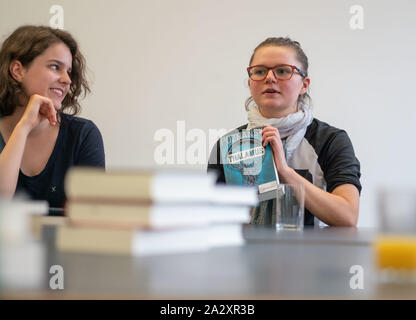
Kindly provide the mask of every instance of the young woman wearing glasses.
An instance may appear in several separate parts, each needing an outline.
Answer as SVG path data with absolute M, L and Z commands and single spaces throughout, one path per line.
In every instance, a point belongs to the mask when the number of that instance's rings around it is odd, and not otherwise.
M 86 166 L 105 167 L 105 160 L 102 137 L 97 127 L 91 121 L 73 116 L 81 110 L 78 101 L 79 94 L 90 92 L 85 76 L 85 61 L 78 48 L 77 43 L 68 32 L 40 26 L 23 26 L 14 31 L 4 42 L 0 51 L 0 198 L 11 198 L 17 193 L 22 192 L 34 199 L 48 200 L 50 207 L 62 207 L 65 201 L 64 180 L 67 170 L 72 166 Z
M 246 103 L 249 123 L 234 130 L 240 130 L 263 127 L 262 136 L 264 146 L 271 144 L 275 163 L 281 183 L 294 184 L 303 184 L 305 188 L 305 225 L 318 225 L 320 221 L 333 226 L 356 226 L 358 220 L 360 185 L 360 164 L 355 156 L 352 144 L 346 132 L 315 119 L 309 106 L 310 98 L 307 92 L 310 84 L 308 73 L 308 60 L 299 43 L 288 38 L 268 38 L 256 47 L 250 60 L 250 65 L 247 69 L 249 77 L 248 82 L 251 94 Z M 216 170 L 219 174 L 218 182 L 225 182 L 224 171 L 220 159 L 220 145 L 218 141 L 211 154 L 207 170 Z M 272 214 L 273 200 L 261 202 L 252 217 L 252 223 L 264 224 L 267 220 L 266 216 Z

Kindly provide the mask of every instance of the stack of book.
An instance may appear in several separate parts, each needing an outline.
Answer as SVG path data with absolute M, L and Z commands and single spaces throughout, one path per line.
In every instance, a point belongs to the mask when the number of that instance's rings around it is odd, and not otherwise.
M 140 255 L 172 253 L 205 250 L 214 247 L 228 245 L 239 245 L 243 243 L 242 224 L 250 222 L 250 208 L 257 205 L 258 199 L 256 188 L 215 184 L 216 176 L 210 173 L 111 171 L 106 172 L 98 169 L 74 168 L 68 173 L 65 183 L 67 199 L 64 212 L 68 219 L 68 225 L 58 227 L 57 238 L 57 248 L 64 251 L 99 253 Z

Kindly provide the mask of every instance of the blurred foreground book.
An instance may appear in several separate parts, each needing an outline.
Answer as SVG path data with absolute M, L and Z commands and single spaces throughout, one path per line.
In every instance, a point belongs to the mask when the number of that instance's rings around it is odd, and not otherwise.
M 57 249 L 68 251 L 142 255 L 206 250 L 215 246 L 230 245 L 239 245 L 243 243 L 242 224 L 250 222 L 250 208 L 257 205 L 258 198 L 256 189 L 251 187 L 215 185 L 216 177 L 213 173 L 141 172 L 115 171 L 105 172 L 100 170 L 75 168 L 69 172 L 66 182 L 68 200 L 65 207 L 65 214 L 68 218 L 69 224 L 58 228 L 57 239 Z

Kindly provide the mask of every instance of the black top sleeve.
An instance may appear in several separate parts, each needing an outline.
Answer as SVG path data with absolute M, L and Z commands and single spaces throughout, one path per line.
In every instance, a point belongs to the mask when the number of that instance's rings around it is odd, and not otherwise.
M 321 153 L 326 155 L 318 158 L 322 168 L 327 185 L 327 191 L 332 192 L 337 187 L 343 184 L 351 184 L 356 186 L 359 192 L 361 192 L 360 175 L 361 177 L 360 168 L 360 162 L 355 156 L 353 146 L 346 132 L 342 130 L 340 130 L 333 134 Z

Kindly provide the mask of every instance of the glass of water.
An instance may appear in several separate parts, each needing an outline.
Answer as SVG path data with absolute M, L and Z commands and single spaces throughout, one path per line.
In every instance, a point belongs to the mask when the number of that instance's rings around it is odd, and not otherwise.
M 276 230 L 303 230 L 304 222 L 304 209 L 305 189 L 303 184 L 279 184 L 277 190 L 275 214 L 276 212 Z

